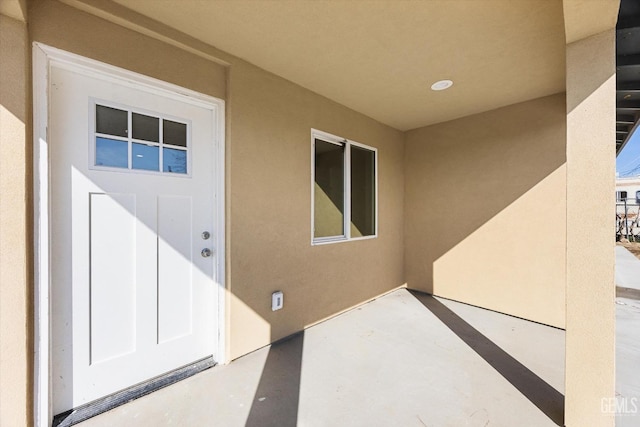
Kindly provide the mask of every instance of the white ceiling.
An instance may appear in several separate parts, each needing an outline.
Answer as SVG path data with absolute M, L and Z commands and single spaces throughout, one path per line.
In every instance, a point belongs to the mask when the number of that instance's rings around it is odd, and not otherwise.
M 325 0 L 306 1 L 294 0 L 265 1 L 245 0 L 113 0 L 119 4 L 158 21 L 400 130 L 407 130 L 563 91 L 565 86 L 565 41 L 562 0 L 371 0 L 367 1 Z M 453 88 L 440 92 L 430 91 L 430 85 L 441 78 L 454 80 Z

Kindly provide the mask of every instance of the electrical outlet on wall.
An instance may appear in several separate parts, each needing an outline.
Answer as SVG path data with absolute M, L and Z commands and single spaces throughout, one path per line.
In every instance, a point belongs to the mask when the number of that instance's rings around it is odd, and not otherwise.
M 281 291 L 276 291 L 272 293 L 272 311 L 274 311 L 279 310 L 283 308 L 283 292 Z

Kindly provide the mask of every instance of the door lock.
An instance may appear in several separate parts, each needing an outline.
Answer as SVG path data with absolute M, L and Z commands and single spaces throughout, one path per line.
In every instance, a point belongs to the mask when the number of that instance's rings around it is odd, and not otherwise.
M 201 236 L 203 240 L 208 240 L 210 237 L 211 236 L 209 232 L 207 231 L 203 231 L 205 232 L 202 232 Z
M 202 257 L 210 257 L 212 255 L 212 251 L 208 248 L 203 248 L 201 252 Z

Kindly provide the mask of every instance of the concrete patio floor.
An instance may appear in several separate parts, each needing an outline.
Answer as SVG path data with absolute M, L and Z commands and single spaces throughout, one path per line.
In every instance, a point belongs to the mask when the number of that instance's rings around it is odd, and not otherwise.
M 223 366 L 218 366 L 81 423 L 82 427 L 115 426 L 367 426 L 553 426 L 562 424 L 564 368 L 564 331 L 467 305 L 400 289 L 313 327 L 289 339 L 261 349 Z
M 621 410 L 616 416 L 616 427 L 635 427 L 640 426 L 640 368 L 640 261 L 624 247 L 616 245 L 616 283 L 617 287 L 616 306 L 616 396 Z

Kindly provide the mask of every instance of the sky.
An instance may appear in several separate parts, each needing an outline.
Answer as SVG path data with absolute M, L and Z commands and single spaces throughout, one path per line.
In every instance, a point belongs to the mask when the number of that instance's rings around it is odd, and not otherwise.
M 640 176 L 640 132 L 634 132 L 631 137 L 631 138 L 627 143 L 616 159 L 616 173 L 618 177 L 625 177 Z

